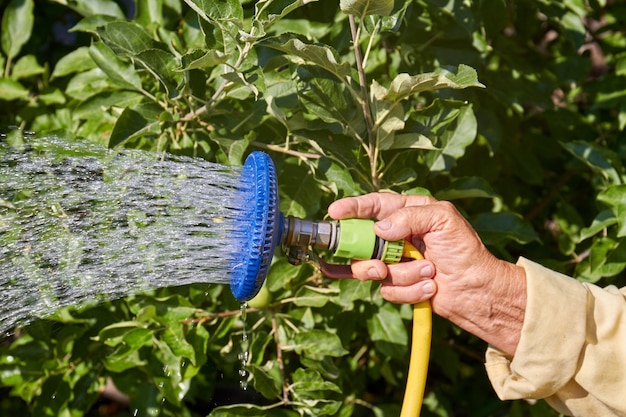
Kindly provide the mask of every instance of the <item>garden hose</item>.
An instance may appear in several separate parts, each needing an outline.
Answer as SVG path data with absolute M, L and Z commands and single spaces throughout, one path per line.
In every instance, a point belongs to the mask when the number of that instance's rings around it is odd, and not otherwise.
M 397 263 L 403 259 L 423 259 L 421 253 L 410 243 L 403 240 L 392 242 L 381 239 L 373 231 L 373 221 L 364 219 L 347 219 L 334 222 L 304 220 L 293 217 L 284 217 L 279 211 L 276 173 L 273 162 L 267 154 L 258 151 L 250 154 L 245 161 L 238 186 L 237 198 L 234 204 L 236 211 L 230 241 L 235 245 L 230 262 L 230 286 L 234 297 L 242 303 L 250 300 L 258 293 L 266 278 L 275 248 L 280 245 L 290 263 L 295 265 L 311 260 L 317 261 L 323 274 L 329 277 L 340 278 L 352 277 L 351 266 L 327 263 L 316 254 L 316 250 L 329 250 L 335 256 L 347 259 L 379 259 L 386 263 Z M 411 355 L 401 417 L 418 417 L 421 411 L 429 360 L 432 324 L 431 304 L 427 301 L 414 305 Z
M 429 361 L 431 340 L 432 336 L 432 310 L 430 301 L 424 301 L 413 306 L 413 319 L 411 352 L 406 387 L 400 417 L 418 417 L 421 411 L 425 389 Z M 419 260 L 423 258 L 422 254 L 409 242 L 405 242 L 403 253 L 404 258 Z

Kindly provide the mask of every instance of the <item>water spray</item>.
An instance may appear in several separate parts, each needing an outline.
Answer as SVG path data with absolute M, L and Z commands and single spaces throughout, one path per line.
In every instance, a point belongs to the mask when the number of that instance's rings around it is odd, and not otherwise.
M 297 265 L 309 261 L 317 262 L 322 273 L 331 278 L 352 278 L 350 265 L 328 263 L 318 256 L 318 251 L 330 251 L 334 257 L 358 260 L 379 259 L 386 263 L 397 263 L 403 259 L 423 259 L 421 253 L 407 241 L 384 241 L 373 232 L 373 221 L 365 219 L 349 219 L 337 221 L 311 221 L 283 215 L 279 210 L 276 172 L 273 162 L 267 154 L 258 151 L 250 154 L 246 159 L 240 179 L 238 198 L 235 205 L 239 209 L 234 219 L 233 237 L 241 250 L 233 254 L 230 262 L 231 290 L 236 299 L 242 302 L 250 300 L 258 293 L 266 278 L 274 252 L 279 246 L 291 264 Z M 430 349 L 432 318 L 430 302 L 415 304 L 411 354 L 408 376 L 402 408 L 401 417 L 414 417 L 420 415 L 425 385 Z

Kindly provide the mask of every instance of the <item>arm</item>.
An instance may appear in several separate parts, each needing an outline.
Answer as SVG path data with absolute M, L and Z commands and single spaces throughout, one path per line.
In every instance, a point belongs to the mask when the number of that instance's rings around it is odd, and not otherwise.
M 626 402 L 622 399 L 626 388 L 626 289 L 604 288 L 577 281 L 522 258 L 515 265 L 495 258 L 484 246 L 473 229 L 450 203 L 440 202 L 428 197 L 371 194 L 365 196 L 340 200 L 329 206 L 329 214 L 336 219 L 354 217 L 379 219 L 374 228 L 380 237 L 390 240 L 406 238 L 422 251 L 426 259 L 393 265 L 386 265 L 376 260 L 353 263 L 352 270 L 357 279 L 381 279 L 383 296 L 392 302 L 416 303 L 430 298 L 435 312 L 489 342 L 486 367 L 495 390 L 501 399 L 543 398 L 558 411 L 572 416 L 626 416 Z M 431 284 L 433 291 L 426 291 Z

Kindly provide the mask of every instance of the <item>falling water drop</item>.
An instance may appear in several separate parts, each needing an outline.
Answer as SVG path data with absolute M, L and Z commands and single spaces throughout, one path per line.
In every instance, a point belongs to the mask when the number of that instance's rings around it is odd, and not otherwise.
M 248 379 L 249 373 L 247 369 L 250 357 L 250 345 L 247 330 L 247 310 L 248 306 L 246 302 L 243 302 L 240 307 L 241 313 L 242 326 L 242 330 L 241 351 L 238 355 L 238 360 L 239 358 L 241 368 L 239 370 L 240 386 L 243 391 L 247 390 L 248 386 Z

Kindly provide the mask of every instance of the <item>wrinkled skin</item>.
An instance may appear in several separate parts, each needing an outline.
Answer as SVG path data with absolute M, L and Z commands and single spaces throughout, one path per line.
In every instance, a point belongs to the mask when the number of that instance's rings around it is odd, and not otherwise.
M 378 260 L 359 261 L 352 264 L 354 278 L 364 280 L 377 280 L 381 282 L 381 293 L 384 298 L 395 303 L 416 303 L 430 299 L 434 312 L 508 353 L 513 354 L 519 340 L 526 303 L 526 282 L 523 268 L 498 259 L 490 253 L 472 227 L 451 203 L 424 196 L 406 196 L 387 193 L 375 193 L 362 196 L 346 198 L 336 201 L 327 209 L 333 219 L 364 218 L 377 220 L 374 227 L 375 233 L 382 238 L 388 240 L 406 239 L 414 244 L 426 258 L 389 266 Z

